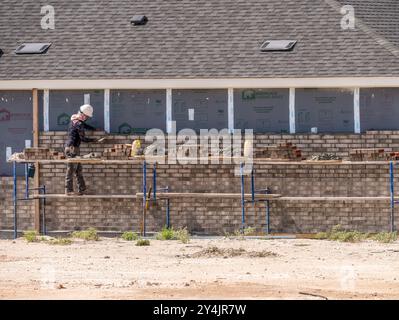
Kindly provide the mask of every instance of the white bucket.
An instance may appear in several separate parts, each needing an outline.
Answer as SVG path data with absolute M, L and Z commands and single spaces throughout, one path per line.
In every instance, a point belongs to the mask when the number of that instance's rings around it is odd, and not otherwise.
M 253 156 L 253 141 L 251 140 L 245 140 L 244 145 L 244 157 L 248 158 L 252 158 Z

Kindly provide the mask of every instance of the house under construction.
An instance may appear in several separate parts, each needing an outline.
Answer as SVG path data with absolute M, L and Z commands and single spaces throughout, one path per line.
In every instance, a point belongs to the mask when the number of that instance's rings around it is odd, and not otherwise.
M 174 1 L 109 1 L 103 11 L 104 3 L 97 1 L 52 1 L 54 24 L 53 28 L 43 28 L 42 4 L 32 0 L 19 1 L 3 0 L 0 18 L 0 229 L 5 233 L 33 228 L 44 232 L 65 231 L 89 227 L 116 232 L 128 230 L 157 231 L 164 225 L 185 226 L 192 232 L 202 234 L 221 234 L 251 225 L 260 231 L 306 233 L 322 231 L 340 223 L 345 228 L 369 232 L 395 229 L 393 186 L 398 180 L 390 163 L 399 157 L 399 23 L 399 2 L 392 0 L 320 0 Z M 235 174 L 238 164 L 149 164 L 141 158 L 131 159 L 121 149 L 154 128 L 170 133 L 175 122 L 176 130 L 226 129 L 230 131 L 254 129 L 254 171 L 244 176 Z M 65 159 L 62 154 L 70 118 L 84 102 L 93 105 L 96 113 L 89 123 L 99 129 L 91 135 L 108 137 L 104 144 L 82 144 L 81 154 L 100 154 L 100 159 L 83 159 L 85 175 L 91 194 L 67 199 L 64 194 Z M 345 25 L 346 15 L 353 13 L 349 8 L 354 8 L 355 25 Z M 25 158 L 13 163 L 9 156 L 25 150 Z M 28 178 L 29 165 L 35 164 L 35 177 Z M 334 154 L 334 160 L 320 161 L 325 154 Z

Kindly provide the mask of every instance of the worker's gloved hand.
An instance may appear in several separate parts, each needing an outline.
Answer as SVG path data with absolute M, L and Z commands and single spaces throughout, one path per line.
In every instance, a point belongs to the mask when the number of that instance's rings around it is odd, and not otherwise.
M 106 139 L 105 137 L 98 139 L 97 142 L 100 143 L 104 142 Z

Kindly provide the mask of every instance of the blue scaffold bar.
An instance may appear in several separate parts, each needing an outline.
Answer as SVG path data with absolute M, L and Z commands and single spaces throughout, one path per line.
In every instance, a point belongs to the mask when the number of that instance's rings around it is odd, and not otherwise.
M 17 179 L 16 166 L 16 162 L 13 162 L 13 183 L 14 181 L 13 190 L 13 196 L 14 214 L 14 238 L 15 240 L 18 236 L 17 231 L 18 228 L 17 223 Z
M 147 173 L 147 165 L 145 160 L 143 163 L 143 222 L 142 220 L 143 225 L 143 229 L 142 231 L 144 237 L 146 234 L 146 199 L 147 187 L 146 183 Z
M 245 223 L 245 198 L 244 191 L 245 193 L 244 186 L 245 188 L 244 181 L 244 165 L 242 162 L 240 165 L 241 184 L 241 195 L 242 213 L 242 230 L 244 229 Z
M 394 163 L 391 161 L 389 165 L 390 177 L 390 193 L 391 201 L 390 220 L 390 228 L 391 232 L 394 232 L 395 230 L 394 219 L 395 207 L 395 203 L 397 203 L 394 198 Z

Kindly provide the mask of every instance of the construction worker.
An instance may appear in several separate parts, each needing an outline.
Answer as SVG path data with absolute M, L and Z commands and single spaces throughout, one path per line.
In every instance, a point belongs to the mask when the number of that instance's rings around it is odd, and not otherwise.
M 98 139 L 93 139 L 85 137 L 85 129 L 90 130 L 95 130 L 95 128 L 85 123 L 88 119 L 93 117 L 93 106 L 86 104 L 81 106 L 79 112 L 76 114 L 72 115 L 68 130 L 68 139 L 65 145 L 65 154 L 67 158 L 73 158 L 81 154 L 79 149 L 81 142 L 102 142 L 105 138 Z M 65 191 L 66 195 L 74 195 L 73 186 L 73 175 L 76 175 L 78 191 L 76 195 L 83 195 L 86 190 L 86 187 L 82 172 L 82 165 L 79 163 L 68 163 L 65 178 Z

